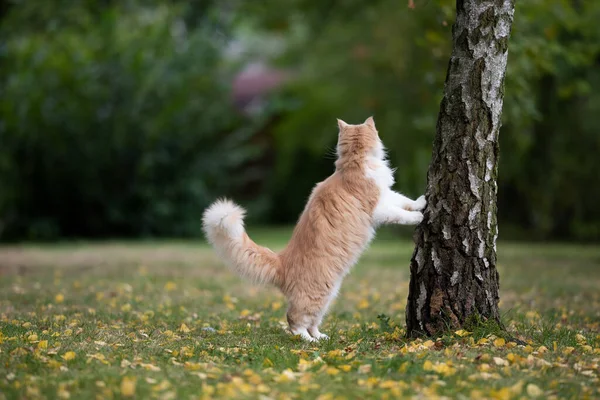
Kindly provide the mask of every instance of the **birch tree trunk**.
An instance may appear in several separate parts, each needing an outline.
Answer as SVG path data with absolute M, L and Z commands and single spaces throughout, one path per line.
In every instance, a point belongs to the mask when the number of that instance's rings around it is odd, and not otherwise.
M 503 101 L 503 86 L 506 69 L 508 41 L 514 13 L 514 0 L 457 0 L 456 9 L 457 15 L 453 30 L 453 47 L 437 123 L 432 159 L 428 173 L 427 202 L 424 219 L 415 232 L 416 247 L 411 260 L 411 275 L 406 315 L 408 336 L 435 335 L 449 328 L 463 327 L 473 316 L 499 321 L 499 278 L 496 268 L 496 240 L 498 233 L 496 214 L 498 150 L 498 139 Z

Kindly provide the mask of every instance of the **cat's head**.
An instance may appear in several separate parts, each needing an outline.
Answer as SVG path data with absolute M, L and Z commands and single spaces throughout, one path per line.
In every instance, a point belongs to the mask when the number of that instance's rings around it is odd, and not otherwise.
M 375 125 L 373 117 L 369 117 L 364 123 L 356 125 L 352 125 L 338 119 L 339 134 L 337 148 L 337 154 L 340 159 L 348 157 L 360 157 L 373 156 L 382 159 L 385 157 L 384 147 L 378 135 Z

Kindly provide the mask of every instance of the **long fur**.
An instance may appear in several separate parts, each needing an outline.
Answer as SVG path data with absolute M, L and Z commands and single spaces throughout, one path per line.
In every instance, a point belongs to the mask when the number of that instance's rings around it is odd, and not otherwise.
M 414 201 L 390 189 L 394 182 L 392 172 L 385 157 L 385 152 L 372 118 L 368 118 L 362 125 L 350 125 L 338 119 L 339 134 L 337 150 L 336 173 L 315 186 L 299 219 L 290 241 L 285 249 L 278 254 L 253 242 L 245 232 L 243 221 L 245 210 L 228 200 L 218 200 L 204 212 L 203 225 L 207 238 L 223 261 L 241 276 L 255 282 L 272 284 L 278 287 L 289 300 L 287 319 L 292 332 L 308 340 L 327 338 L 317 329 L 331 302 L 337 294 L 343 278 L 350 270 L 373 237 L 376 227 L 383 223 L 416 224 L 422 220 L 421 210 L 426 206 L 424 196 Z
M 245 210 L 239 206 L 226 199 L 215 201 L 205 212 L 203 218 L 203 226 L 207 239 L 213 246 L 220 257 L 236 272 L 241 276 L 255 283 L 262 283 L 277 284 L 279 280 L 279 273 L 281 269 L 281 262 L 279 256 L 269 249 L 258 245 L 249 238 L 244 229 L 244 222 Z

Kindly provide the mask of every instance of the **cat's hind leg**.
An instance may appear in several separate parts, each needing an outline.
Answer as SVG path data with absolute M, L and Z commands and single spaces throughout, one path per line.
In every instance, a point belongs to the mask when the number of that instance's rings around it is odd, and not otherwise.
M 318 340 L 325 340 L 329 339 L 329 336 L 319 331 L 319 327 L 325 314 L 326 314 L 332 302 L 338 294 L 341 283 L 341 280 L 339 280 L 334 283 L 326 286 L 330 291 L 328 295 L 327 295 L 323 304 L 308 330 L 309 334 L 314 338 Z
M 300 307 L 294 302 L 290 301 L 290 305 L 287 312 L 287 319 L 289 327 L 293 335 L 299 335 L 303 339 L 309 341 L 315 341 L 316 339 L 312 337 L 309 333 L 308 328 L 310 327 L 312 318 Z
M 318 328 L 327 309 L 327 308 L 333 297 L 330 288 L 330 291 L 318 295 L 314 293 L 310 295 L 303 293 L 290 299 L 290 306 L 287 313 L 288 322 L 290 329 L 294 335 L 299 335 L 304 339 L 311 341 L 319 340 L 328 338 L 328 336 L 320 332 Z

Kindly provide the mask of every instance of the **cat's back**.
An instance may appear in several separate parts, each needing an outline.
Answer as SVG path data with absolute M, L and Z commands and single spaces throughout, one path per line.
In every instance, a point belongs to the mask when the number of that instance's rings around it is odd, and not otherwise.
M 373 233 L 371 221 L 372 212 L 377 202 L 378 189 L 372 180 L 360 175 L 350 176 L 342 174 L 336 172 L 326 180 L 317 184 L 312 193 L 294 231 L 292 238 L 286 249 L 280 255 L 293 264 L 325 264 L 336 265 L 341 270 L 354 261 L 358 255 L 371 238 Z

